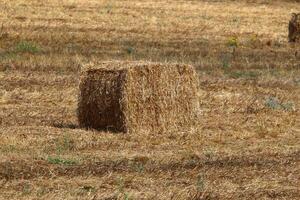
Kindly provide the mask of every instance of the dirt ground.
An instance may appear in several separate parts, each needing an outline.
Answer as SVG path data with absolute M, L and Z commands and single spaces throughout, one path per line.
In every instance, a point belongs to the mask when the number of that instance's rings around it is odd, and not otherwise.
M 300 199 L 300 44 L 288 44 L 288 23 L 292 12 L 300 12 L 300 3 L 289 1 L 253 0 L 229 1 L 129 0 L 44 0 L 1 0 L 0 5 L 0 199 L 183 199 Z M 76 116 L 78 87 L 80 69 L 91 60 L 140 60 L 194 64 L 199 75 L 201 115 L 198 125 L 193 130 L 158 134 L 139 132 L 128 134 L 79 129 Z

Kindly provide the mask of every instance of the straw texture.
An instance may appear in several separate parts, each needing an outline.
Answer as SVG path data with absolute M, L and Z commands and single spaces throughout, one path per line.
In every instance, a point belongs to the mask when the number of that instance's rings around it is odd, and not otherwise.
M 193 67 L 189 65 L 170 64 L 166 64 L 146 62 L 110 62 L 92 64 L 82 73 L 80 87 L 78 114 L 79 124 L 83 127 L 99 129 L 111 129 L 117 131 L 127 132 L 142 131 L 150 131 L 160 133 L 167 131 L 177 130 L 189 128 L 195 125 L 199 113 L 198 84 L 198 80 L 197 75 Z

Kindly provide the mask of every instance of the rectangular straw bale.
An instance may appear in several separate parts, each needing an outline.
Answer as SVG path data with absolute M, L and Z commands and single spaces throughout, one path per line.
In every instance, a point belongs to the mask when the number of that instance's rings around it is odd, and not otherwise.
M 289 26 L 288 28 L 289 32 L 288 36 L 289 40 L 289 42 L 296 42 L 300 43 L 300 13 L 292 13 L 292 17 L 289 22 Z
M 198 80 L 197 75 L 193 67 L 189 65 L 170 64 L 166 64 L 146 62 L 115 62 L 109 62 L 99 63 L 83 72 L 81 77 L 79 101 L 78 112 L 78 117 L 80 126 L 98 129 L 112 129 L 118 131 L 126 132 L 143 131 L 162 132 L 189 128 L 195 125 L 198 115 L 199 109 L 198 88 Z

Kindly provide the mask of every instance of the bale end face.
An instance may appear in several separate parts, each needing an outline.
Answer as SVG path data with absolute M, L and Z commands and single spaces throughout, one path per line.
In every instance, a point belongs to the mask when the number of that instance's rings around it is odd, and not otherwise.
M 288 33 L 289 42 L 300 42 L 300 13 L 293 13 L 292 16 L 291 20 L 289 22 L 289 35 Z
M 122 86 L 124 85 L 125 75 L 124 71 L 120 70 L 100 70 L 90 70 L 86 72 L 81 76 L 80 89 L 79 101 L 78 106 L 78 119 L 80 127 L 108 130 L 119 131 L 126 132 L 124 118 L 124 114 L 123 114 L 120 106 L 120 102 L 123 94 L 123 90 Z

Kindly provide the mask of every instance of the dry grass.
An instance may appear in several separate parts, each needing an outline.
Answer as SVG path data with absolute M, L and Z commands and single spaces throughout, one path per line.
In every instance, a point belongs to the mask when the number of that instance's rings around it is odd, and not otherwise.
M 300 171 L 300 46 L 288 44 L 288 23 L 291 13 L 300 11 L 300 5 L 291 1 L 179 1 L 134 1 L 71 1 L 5 0 L 0 2 L 0 105 L 0 198 L 5 199 L 189 199 L 299 199 Z M 91 60 L 107 60 L 111 59 L 183 62 L 197 66 L 202 94 L 199 98 L 202 113 L 195 128 L 188 132 L 180 131 L 157 135 L 150 132 L 139 132 L 135 134 L 118 134 L 78 129 L 76 114 L 79 74 L 82 64 Z

